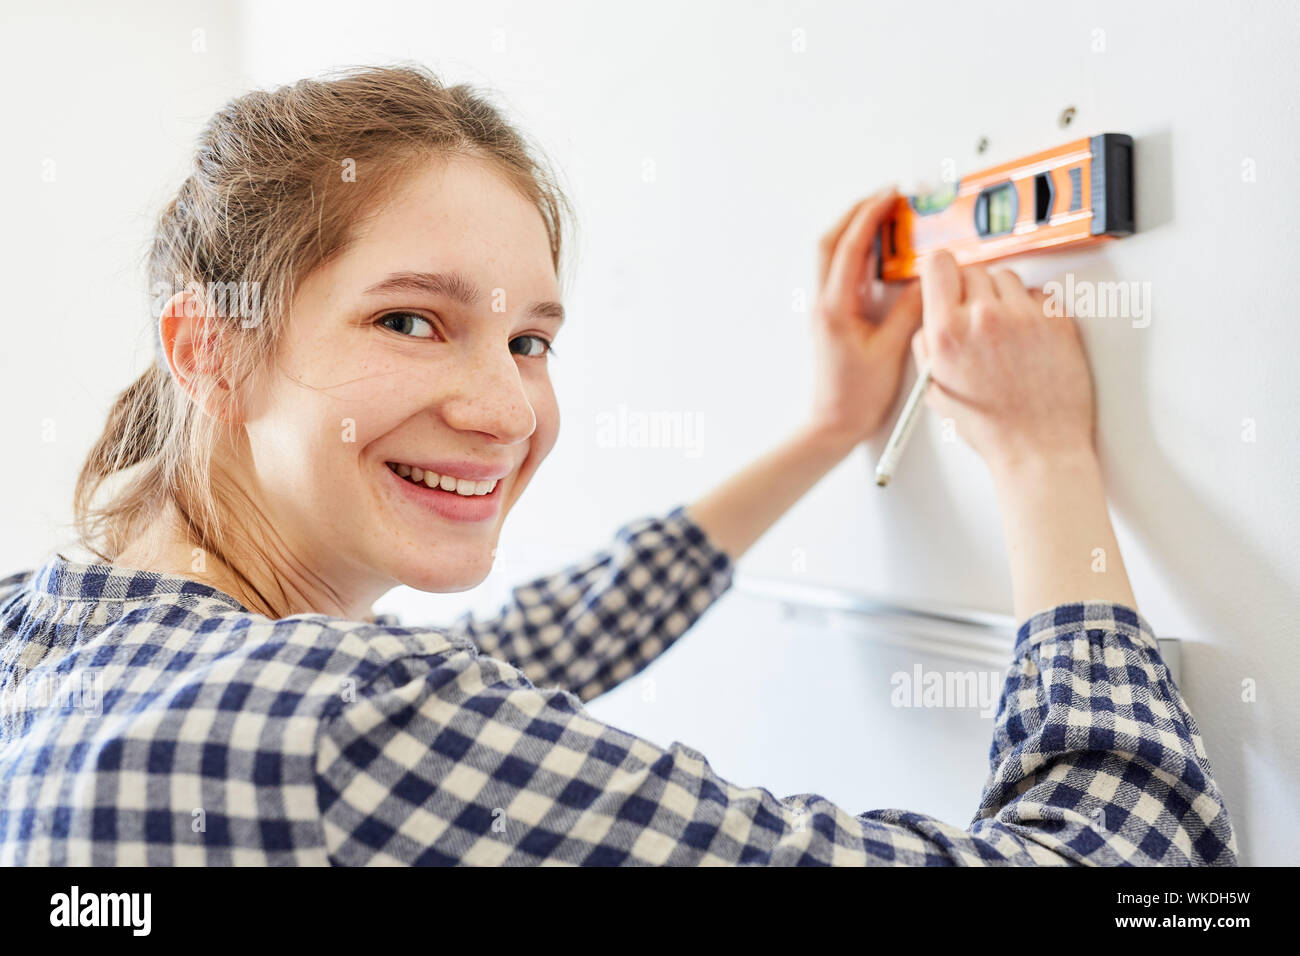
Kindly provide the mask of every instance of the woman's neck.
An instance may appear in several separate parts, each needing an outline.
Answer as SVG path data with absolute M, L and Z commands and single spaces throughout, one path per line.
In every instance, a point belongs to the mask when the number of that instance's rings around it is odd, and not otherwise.
M 319 613 L 356 620 L 374 620 L 374 611 L 368 607 L 350 607 L 334 593 L 307 574 L 286 572 L 297 564 L 288 558 L 277 561 L 264 549 L 240 542 L 231 543 L 229 555 L 221 556 L 196 544 L 187 532 L 174 506 L 170 505 L 135 542 L 116 556 L 111 563 L 122 567 L 177 575 L 206 584 L 234 598 L 247 609 L 274 619 L 301 613 Z

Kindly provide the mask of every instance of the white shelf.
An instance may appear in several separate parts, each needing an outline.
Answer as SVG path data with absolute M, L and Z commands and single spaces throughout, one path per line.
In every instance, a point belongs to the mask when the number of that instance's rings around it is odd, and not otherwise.
M 942 605 L 902 604 L 842 589 L 738 573 L 732 583 L 737 592 L 781 605 L 784 616 L 840 631 L 855 633 L 879 643 L 915 649 L 941 657 L 1004 669 L 1009 663 L 1018 624 L 1012 616 Z M 1158 638 L 1161 654 L 1176 684 L 1181 684 L 1180 646 L 1177 639 Z

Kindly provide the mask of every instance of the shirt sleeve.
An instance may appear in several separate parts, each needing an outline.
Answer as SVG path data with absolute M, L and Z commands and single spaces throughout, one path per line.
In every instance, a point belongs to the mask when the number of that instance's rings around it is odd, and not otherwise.
M 1161 660 L 1154 636 L 1136 610 L 1103 602 L 1083 602 L 1041 612 L 1022 625 L 995 724 L 991 774 L 973 823 L 966 829 L 921 814 L 892 809 L 853 814 L 812 793 L 779 798 L 764 788 L 738 786 L 716 775 L 705 757 L 679 741 L 663 748 L 594 719 L 576 696 L 562 689 L 537 689 L 521 672 L 462 643 L 444 653 L 402 658 L 326 724 L 317 758 L 318 794 L 330 860 L 336 864 L 837 865 L 1135 864 L 1228 865 L 1236 863 L 1236 840 L 1194 721 Z
M 619 529 L 611 545 L 579 564 L 512 588 L 510 597 L 494 617 L 479 619 L 466 613 L 447 629 L 468 636 L 486 654 L 515 665 L 537 686 L 559 686 L 588 702 L 639 672 L 669 647 L 730 587 L 734 567 L 728 555 L 717 548 L 680 505 L 664 516 L 638 519 Z

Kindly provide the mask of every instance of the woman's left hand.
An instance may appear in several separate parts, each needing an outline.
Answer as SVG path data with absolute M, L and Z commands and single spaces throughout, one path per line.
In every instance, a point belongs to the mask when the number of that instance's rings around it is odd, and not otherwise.
M 874 240 L 898 195 L 892 187 L 859 202 L 821 239 L 819 269 L 820 283 L 813 319 L 816 348 L 816 389 L 812 420 L 813 429 L 841 440 L 845 452 L 875 434 L 881 427 L 896 398 L 913 333 L 920 327 L 922 314 L 920 288 L 917 280 L 910 280 L 899 295 L 879 288 Z

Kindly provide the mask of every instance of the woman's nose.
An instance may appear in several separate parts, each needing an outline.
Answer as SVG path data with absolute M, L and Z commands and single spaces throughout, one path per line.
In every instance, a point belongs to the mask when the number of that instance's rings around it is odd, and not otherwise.
M 492 348 L 480 348 L 467 352 L 447 381 L 450 387 L 443 390 L 441 413 L 446 423 L 457 430 L 481 432 L 504 444 L 517 443 L 530 437 L 536 428 L 536 418 L 514 355 L 505 345 Z

